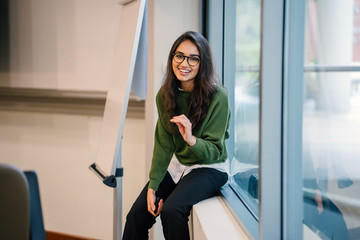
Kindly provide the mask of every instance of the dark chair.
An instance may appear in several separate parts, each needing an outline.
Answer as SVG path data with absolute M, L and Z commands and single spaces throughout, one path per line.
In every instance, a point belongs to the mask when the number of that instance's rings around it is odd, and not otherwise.
M 46 238 L 46 233 L 45 233 L 43 220 L 41 203 L 40 196 L 38 181 L 36 172 L 34 171 L 26 171 L 24 172 L 28 182 L 30 195 L 30 240 L 45 240 Z
M 30 211 L 30 202 L 28 184 L 24 173 L 15 167 L 7 164 L 0 164 L 0 239 L 4 240 L 21 239 L 29 239 Z

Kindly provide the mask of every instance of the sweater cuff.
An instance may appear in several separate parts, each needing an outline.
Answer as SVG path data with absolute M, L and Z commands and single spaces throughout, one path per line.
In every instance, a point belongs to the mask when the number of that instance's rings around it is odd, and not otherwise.
M 150 188 L 156 191 L 157 191 L 160 184 L 160 182 L 152 180 L 149 181 L 148 190 Z
M 202 151 L 201 150 L 204 146 L 199 138 L 195 137 L 196 138 L 196 142 L 195 145 L 192 146 L 188 145 L 197 156 L 196 152 L 197 153 L 198 151 Z

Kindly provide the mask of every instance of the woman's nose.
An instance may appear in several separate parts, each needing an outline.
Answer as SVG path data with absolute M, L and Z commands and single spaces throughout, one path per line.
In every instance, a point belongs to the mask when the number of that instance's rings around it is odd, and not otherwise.
M 188 61 L 186 60 L 188 60 L 187 57 L 184 57 L 184 60 L 182 61 L 180 65 L 182 66 L 186 66 L 189 67 Z

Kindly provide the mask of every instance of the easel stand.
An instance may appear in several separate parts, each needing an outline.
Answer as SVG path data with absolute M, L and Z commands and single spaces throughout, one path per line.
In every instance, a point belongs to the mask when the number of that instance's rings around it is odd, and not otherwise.
M 147 68 L 147 17 L 146 0 L 124 0 L 119 2 L 122 4 L 116 49 L 114 55 L 114 59 L 104 113 L 101 135 L 96 162 L 89 167 L 101 180 L 106 186 L 114 188 L 114 212 L 113 221 L 114 225 L 113 238 L 115 240 L 121 239 L 122 235 L 122 179 L 123 175 L 122 160 L 122 139 L 124 126 L 128 104 L 131 91 L 144 100 L 146 94 Z

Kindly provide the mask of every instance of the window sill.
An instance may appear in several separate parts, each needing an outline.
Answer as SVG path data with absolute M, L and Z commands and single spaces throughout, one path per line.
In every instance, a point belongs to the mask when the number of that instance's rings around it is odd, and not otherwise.
M 244 228 L 241 223 L 240 225 L 230 212 L 224 201 L 226 201 L 223 198 L 218 196 L 202 201 L 197 204 L 193 206 L 192 218 L 193 240 L 212 240 L 225 239 L 230 240 L 234 239 L 239 240 L 246 240 L 253 239 Z M 303 225 L 303 238 L 306 239 L 320 240 L 320 238 L 305 225 Z
M 225 239 L 230 240 L 234 239 L 239 240 L 245 240 L 252 239 L 244 228 L 238 223 L 225 204 L 223 197 L 214 197 L 209 199 L 202 201 L 193 206 L 192 221 L 193 236 L 193 240 L 212 240 Z

